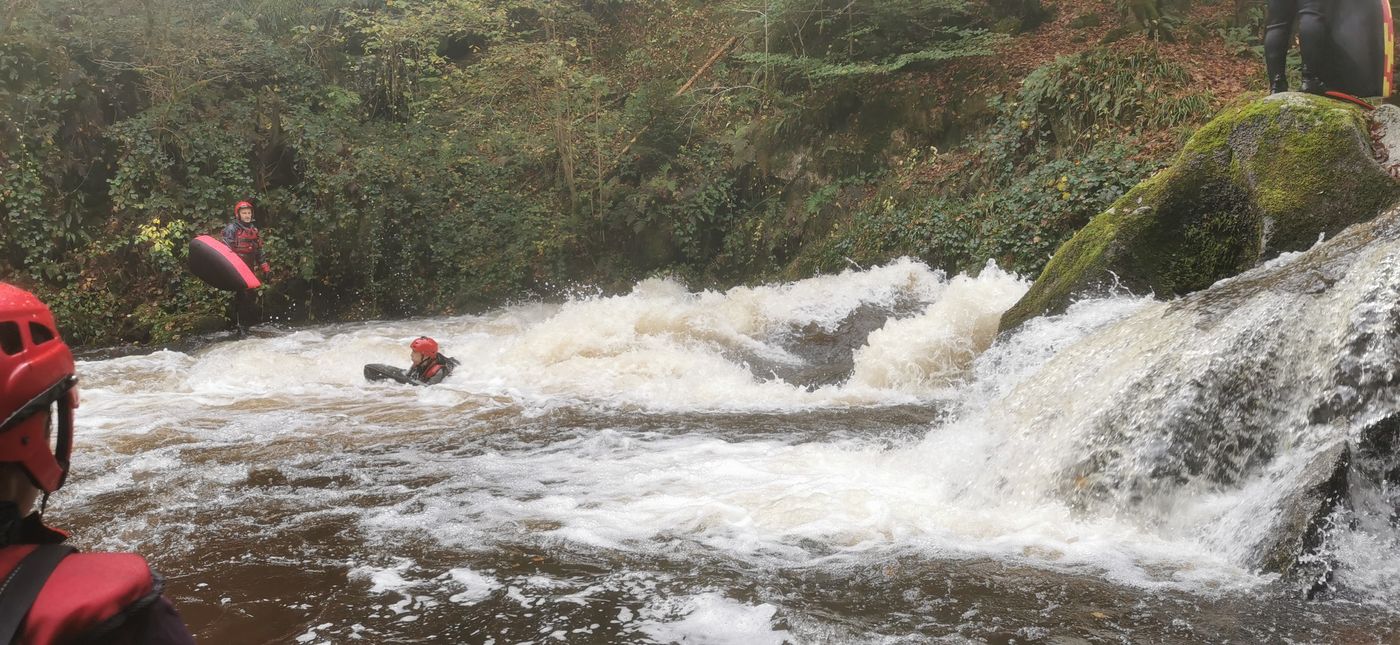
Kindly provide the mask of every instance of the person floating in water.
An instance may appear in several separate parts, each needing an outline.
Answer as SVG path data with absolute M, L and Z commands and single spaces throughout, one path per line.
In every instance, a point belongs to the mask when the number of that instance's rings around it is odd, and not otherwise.
M 241 201 L 234 208 L 235 218 L 224 230 L 222 235 L 224 243 L 243 260 L 250 270 L 259 270 L 265 277 L 270 271 L 270 266 L 266 259 L 259 230 L 254 223 L 254 212 L 252 204 L 246 201 Z M 256 293 L 250 289 L 235 292 L 233 304 L 235 322 L 239 333 L 244 335 L 246 328 L 257 321 L 256 302 Z
M 438 343 L 430 337 L 421 336 L 410 343 L 412 365 L 407 372 L 407 376 L 410 381 L 419 384 L 431 385 L 439 383 L 452 373 L 453 369 L 461 363 L 440 353 Z
M 405 384 L 420 385 L 432 385 L 442 382 L 461 362 L 440 353 L 438 343 L 432 338 L 421 336 L 410 343 L 412 365 L 406 370 L 387 364 L 368 364 L 364 366 L 364 375 L 367 380 L 373 381 L 390 380 Z
M 33 294 L 0 281 L 0 407 L 0 579 L 0 643 L 95 643 L 164 645 L 194 645 L 193 636 L 164 592 L 165 582 L 139 554 L 80 552 L 65 543 L 69 534 L 46 525 L 43 514 L 50 494 L 62 488 L 68 476 L 74 435 L 74 410 L 79 403 L 73 354 L 60 335 L 50 309 Z
M 1286 68 L 1287 53 L 1292 39 L 1292 26 L 1296 18 L 1299 25 L 1298 34 L 1303 65 L 1302 70 L 1302 91 L 1315 94 L 1323 94 L 1328 90 L 1318 76 L 1323 70 L 1324 58 L 1328 40 L 1326 20 L 1323 10 L 1327 0 L 1267 0 L 1267 24 L 1264 42 L 1265 58 L 1271 93 L 1289 92 Z

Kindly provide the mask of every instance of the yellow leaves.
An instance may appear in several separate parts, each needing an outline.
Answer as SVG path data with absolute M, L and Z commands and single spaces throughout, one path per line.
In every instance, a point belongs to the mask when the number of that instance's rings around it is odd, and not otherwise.
M 138 227 L 137 241 L 149 244 L 152 255 L 173 257 L 177 240 L 184 238 L 185 226 L 181 221 L 172 221 L 164 224 L 159 217 L 154 217 L 149 222 Z

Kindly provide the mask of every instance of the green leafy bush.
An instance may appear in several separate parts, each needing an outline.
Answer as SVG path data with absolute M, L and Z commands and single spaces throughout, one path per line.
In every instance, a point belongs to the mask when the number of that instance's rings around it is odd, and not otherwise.
M 0 251 L 7 279 L 19 280 L 49 298 L 75 342 L 164 341 L 217 326 L 228 299 L 184 271 L 187 237 L 220 230 L 237 200 L 253 200 L 274 271 L 262 296 L 269 318 L 297 321 L 460 312 L 582 281 L 613 286 L 661 271 L 716 285 L 877 262 L 912 253 L 949 269 L 975 268 L 988 257 L 1029 272 L 1055 242 L 1150 166 L 1108 143 L 1192 123 L 1211 97 L 1192 92 L 1182 70 L 1149 50 L 1097 50 L 1038 69 L 1014 98 L 968 102 L 969 117 L 954 127 L 947 97 L 926 91 L 924 72 L 993 52 L 1004 36 L 990 34 L 983 6 L 960 0 L 666 2 L 662 0 L 591 0 L 575 4 L 526 0 L 282 0 L 218 3 L 178 0 L 15 2 L 0 32 Z M 924 182 L 918 176 L 942 158 L 935 152 L 900 161 L 904 149 L 927 150 L 945 135 L 977 153 L 952 179 Z
M 997 162 L 1015 164 L 1042 145 L 1056 152 L 1086 150 L 1103 139 L 1172 129 L 1201 121 L 1212 110 L 1211 94 L 1193 91 L 1191 78 L 1184 68 L 1164 58 L 1155 48 L 1144 47 L 1124 52 L 1102 47 L 1077 55 L 1062 57 L 1028 74 L 1013 102 L 1004 107 L 1005 115 L 988 149 Z

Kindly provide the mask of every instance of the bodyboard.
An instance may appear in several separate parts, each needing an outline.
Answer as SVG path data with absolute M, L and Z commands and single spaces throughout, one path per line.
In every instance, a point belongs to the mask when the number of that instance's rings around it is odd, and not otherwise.
M 1323 94 L 1326 97 L 1345 102 L 1355 105 L 1369 111 L 1374 110 L 1375 106 L 1364 100 L 1355 96 L 1341 92 L 1329 90 Z
M 1394 63 L 1394 29 L 1388 0 L 1333 0 L 1326 18 L 1329 37 L 1326 59 L 1326 68 L 1320 76 L 1329 89 L 1360 97 L 1389 97 L 1393 91 Z
M 413 384 L 412 380 L 409 378 L 406 370 L 394 366 L 382 364 L 366 364 L 364 367 L 364 375 L 367 380 L 372 381 L 390 380 L 405 384 Z
M 260 287 L 261 283 L 242 259 L 220 240 L 208 235 L 201 235 L 190 241 L 188 267 L 194 275 L 215 288 L 230 291 L 242 291 Z

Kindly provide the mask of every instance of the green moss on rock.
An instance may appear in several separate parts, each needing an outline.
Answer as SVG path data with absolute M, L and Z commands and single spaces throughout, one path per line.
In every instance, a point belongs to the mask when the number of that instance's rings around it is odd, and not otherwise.
M 1226 111 L 1198 131 L 1187 143 L 1173 164 L 1127 193 L 1060 247 L 1026 295 L 1001 318 L 1003 332 L 1037 315 L 1063 312 L 1074 298 L 1101 291 L 1116 284 L 1137 292 L 1172 297 L 1198 290 L 1284 252 L 1307 249 L 1323 234 L 1331 237 L 1353 223 L 1365 221 L 1400 198 L 1400 185 L 1386 174 L 1371 154 L 1368 120 L 1359 108 L 1321 97 L 1294 93 L 1269 96 Z

